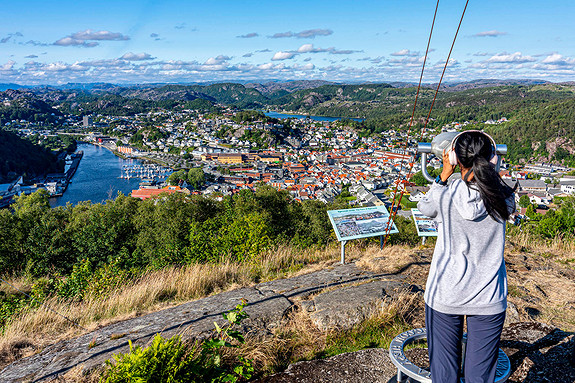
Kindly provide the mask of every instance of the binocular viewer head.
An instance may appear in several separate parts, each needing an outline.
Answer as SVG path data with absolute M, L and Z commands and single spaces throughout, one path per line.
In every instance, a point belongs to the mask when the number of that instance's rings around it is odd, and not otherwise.
M 437 158 L 442 159 L 444 150 L 451 150 L 454 144 L 454 139 L 460 135 L 460 132 L 442 132 L 442 133 L 434 137 L 431 143 L 418 143 L 417 152 L 421 154 L 421 158 L 422 174 L 428 181 L 433 182 L 434 178 L 429 175 L 427 171 L 427 160 L 428 154 L 434 154 Z M 503 144 L 497 144 L 486 134 L 491 140 L 495 147 L 495 151 L 498 156 L 497 162 L 495 165 L 497 171 L 499 171 L 501 160 L 501 156 L 507 154 L 507 145 Z

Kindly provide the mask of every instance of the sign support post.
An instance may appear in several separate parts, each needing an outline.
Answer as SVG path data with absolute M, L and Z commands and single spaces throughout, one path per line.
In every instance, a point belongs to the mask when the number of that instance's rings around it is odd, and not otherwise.
M 341 241 L 341 264 L 345 264 L 345 247 L 347 243 L 347 241 L 343 240 L 345 241 Z
M 380 250 L 382 250 L 384 245 L 384 236 L 380 236 Z

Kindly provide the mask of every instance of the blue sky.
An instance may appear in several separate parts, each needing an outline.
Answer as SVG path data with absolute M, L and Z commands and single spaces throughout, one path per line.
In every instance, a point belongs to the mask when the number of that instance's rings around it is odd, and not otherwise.
M 435 6 L 435 0 L 273 1 L 194 1 L 57 1 L 53 2 L 29 0 L 2 4 L 3 21 L 0 25 L 0 83 L 57 84 L 73 82 L 149 83 L 154 82 L 188 82 L 279 79 L 284 80 L 312 79 L 359 82 L 417 81 Z M 444 81 L 455 81 L 491 78 L 530 78 L 557 81 L 575 81 L 575 29 L 572 19 L 575 14 L 575 3 L 571 0 L 538 1 L 526 0 L 470 0 Z M 434 82 L 438 79 L 464 6 L 465 0 L 441 0 L 423 82 Z

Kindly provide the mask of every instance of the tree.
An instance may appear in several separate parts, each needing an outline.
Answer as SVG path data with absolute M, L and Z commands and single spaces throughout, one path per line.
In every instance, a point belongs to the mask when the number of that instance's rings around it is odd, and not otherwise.
M 167 179 L 168 184 L 173 185 L 177 185 L 184 181 L 189 183 L 188 178 L 188 173 L 184 170 L 183 169 L 172 173 Z
M 531 205 L 531 202 L 528 196 L 526 195 L 522 195 L 524 196 L 521 196 L 518 203 L 520 207 L 525 208 L 526 208 Z
M 418 171 L 411 177 L 409 181 L 416 184 L 418 186 L 425 186 L 429 184 L 429 181 L 423 176 L 422 171 Z M 442 173 L 441 172 L 442 168 L 434 168 L 431 166 L 427 166 L 427 171 L 430 176 L 434 178 L 435 178 Z
M 540 213 L 539 215 L 536 211 L 536 208 L 534 204 L 529 204 L 529 205 L 527 208 L 525 215 L 531 220 L 538 220 L 540 217 Z
M 201 189 L 201 187 L 205 184 L 206 180 L 205 174 L 201 168 L 191 168 L 188 173 L 188 183 L 195 189 Z

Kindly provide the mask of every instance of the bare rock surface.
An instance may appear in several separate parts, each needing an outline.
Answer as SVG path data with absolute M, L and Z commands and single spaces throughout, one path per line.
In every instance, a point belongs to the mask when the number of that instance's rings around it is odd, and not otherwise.
M 313 311 L 310 315 L 312 320 L 317 327 L 323 330 L 334 328 L 339 328 L 348 329 L 359 323 L 365 319 L 380 306 L 384 304 L 384 298 L 387 296 L 393 296 L 406 285 L 400 282 L 380 281 L 375 281 L 357 286 L 353 286 L 343 289 L 337 289 L 319 294 L 313 298 Z
M 76 338 L 56 343 L 29 357 L 21 359 L 13 363 L 0 372 L 0 382 L 50 381 L 78 366 L 88 370 L 101 365 L 115 354 L 128 352 L 128 339 L 136 345 L 146 345 L 157 332 L 166 337 L 180 335 L 184 338 L 202 338 L 208 336 L 214 328 L 214 321 L 223 324 L 222 314 L 234 308 L 243 298 L 249 303 L 245 310 L 250 318 L 243 323 L 246 331 L 269 333 L 280 324 L 288 311 L 294 307 L 294 299 L 304 299 L 314 295 L 320 298 L 320 306 L 332 311 L 346 294 L 345 291 L 351 291 L 355 305 L 348 304 L 342 311 L 350 310 L 348 315 L 342 314 L 342 326 L 360 322 L 363 318 L 361 306 L 365 304 L 375 304 L 374 300 L 380 300 L 385 291 L 395 291 L 401 284 L 398 276 L 380 275 L 358 269 L 354 264 L 336 265 L 316 272 L 287 279 L 282 279 L 259 284 L 253 287 L 237 289 L 190 302 L 104 327 Z M 358 294 L 362 291 L 366 292 L 372 283 L 377 283 L 373 288 L 372 300 L 359 299 Z M 324 295 L 320 293 L 328 288 L 333 293 Z M 360 290 L 353 285 L 358 283 L 364 283 Z M 336 326 L 340 326 L 337 321 L 330 320 Z M 333 292 L 342 290 L 337 295 Z
M 291 365 L 282 373 L 270 376 L 254 382 L 255 383 L 290 383 L 294 382 L 303 383 L 345 383 L 362 382 L 385 383 L 390 382 L 395 375 L 396 371 L 390 360 L 388 350 L 386 349 L 368 349 L 355 352 L 342 354 L 327 359 L 310 361 L 299 362 Z

